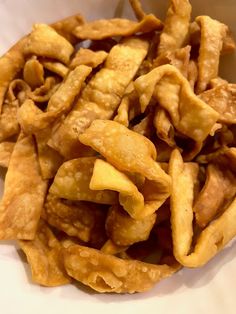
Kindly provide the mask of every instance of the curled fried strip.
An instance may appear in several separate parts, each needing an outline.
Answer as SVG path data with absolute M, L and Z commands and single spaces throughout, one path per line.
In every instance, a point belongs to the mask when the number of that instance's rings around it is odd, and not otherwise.
M 81 200 L 104 204 L 118 204 L 118 197 L 116 192 L 110 191 L 99 191 L 91 190 L 89 187 L 93 170 L 94 164 L 96 157 L 83 157 L 85 158 L 74 159 L 66 162 L 62 164 L 58 171 L 50 188 L 50 193 L 51 193 L 61 198 L 72 200 Z
M 130 260 L 123 260 L 111 255 L 108 255 L 96 250 L 77 245 L 72 245 L 65 249 L 64 250 L 64 261 L 66 270 L 69 275 L 79 281 L 89 286 L 95 290 L 101 292 L 131 293 L 145 291 L 151 288 L 154 284 L 167 277 L 171 276 L 174 272 L 178 270 L 179 266 L 175 265 L 171 266 L 165 265 L 156 265 Z
M 115 244 L 109 239 L 110 240 L 107 240 L 105 244 L 103 246 L 100 251 L 103 253 L 111 255 L 115 255 L 122 252 L 127 251 L 125 250 L 129 247 L 125 246 L 119 246 Z
M 89 82 L 84 89 L 78 101 L 59 128 L 55 131 L 49 144 L 64 156 L 69 159 L 81 156 L 82 144 L 81 146 L 78 140 L 78 135 L 82 133 L 91 123 L 94 120 L 98 118 L 111 119 L 118 106 L 127 87 L 135 75 L 141 63 L 147 54 L 148 46 L 147 41 L 136 38 L 128 38 L 112 48 L 107 58 L 104 66 Z
M 111 37 L 120 36 L 129 36 L 133 35 L 137 33 L 145 33 L 150 32 L 155 30 L 159 30 L 162 28 L 162 24 L 160 20 L 156 18 L 153 14 L 148 14 L 150 15 L 145 15 L 141 21 L 137 22 L 125 19 L 116 18 L 108 20 L 96 20 L 77 27 L 76 28 L 73 33 L 80 39 L 100 40 Z
M 208 135 L 219 116 L 217 112 L 197 97 L 193 92 L 189 83 L 174 66 L 168 65 L 163 65 L 140 77 L 134 82 L 135 87 L 139 95 L 142 113 L 144 112 L 150 101 L 153 95 L 159 103 L 169 114 L 174 127 L 183 134 L 197 141 L 203 141 Z
M 153 123 L 156 129 L 156 132 L 157 136 L 165 142 L 171 147 L 177 146 L 176 145 L 174 138 L 174 129 L 166 112 L 163 108 L 157 108 L 153 121 Z
M 66 77 L 69 71 L 68 67 L 67 67 L 63 64 L 59 62 L 55 62 L 43 60 L 42 59 L 41 63 L 45 69 L 46 69 L 64 78 Z
M 15 144 L 14 142 L 4 142 L 0 143 L 0 166 L 3 167 L 8 168 L 10 160 Z
M 18 134 L 20 130 L 19 125 L 17 119 L 17 112 L 19 104 L 18 101 L 14 101 L 11 103 L 4 103 L 2 107 L 2 112 L 0 116 L 0 141 L 3 141 L 12 136 Z
M 145 218 L 138 220 L 132 218 L 118 205 L 113 205 L 109 210 L 106 221 L 106 230 L 109 237 L 116 245 L 121 246 L 128 246 L 134 243 L 147 240 L 154 225 L 156 218 L 156 213 L 146 216 Z
M 63 63 L 68 64 L 71 56 L 74 50 L 73 46 L 63 37 L 56 32 L 53 28 L 48 25 L 44 24 L 35 24 L 32 31 L 28 37 L 26 43 L 24 47 L 24 55 L 34 55 L 46 57 L 58 60 Z
M 207 87 L 210 81 L 218 76 L 219 60 L 223 44 L 223 39 L 226 35 L 227 29 L 226 25 L 221 23 L 216 20 L 214 20 L 207 16 L 200 16 L 196 18 L 197 23 L 199 23 L 201 27 L 201 38 L 199 54 L 198 61 L 198 72 L 197 93 L 203 92 Z
M 24 81 L 33 89 L 40 86 L 44 83 L 44 70 L 42 64 L 36 59 L 29 59 L 25 64 L 23 72 Z
M 57 89 L 59 86 L 59 84 L 57 84 L 57 80 L 54 77 L 50 76 L 45 79 L 44 84 L 37 88 L 33 91 L 29 93 L 29 98 L 36 102 L 45 102 L 49 101 L 51 97 Z
M 73 69 L 77 66 L 80 65 L 85 65 L 95 68 L 101 64 L 106 60 L 108 53 L 102 50 L 98 51 L 94 51 L 90 49 L 80 48 L 72 60 L 70 64 L 70 68 Z
M 145 16 L 146 14 L 143 9 L 139 0 L 129 0 L 129 2 L 132 8 L 137 19 L 138 20 L 142 20 Z
M 168 10 L 166 18 L 164 24 L 164 28 L 160 36 L 160 42 L 158 46 L 158 55 L 161 55 L 162 53 L 166 53 L 166 51 L 174 51 L 174 50 L 182 47 L 186 42 L 188 36 L 189 30 L 189 23 L 190 21 L 192 8 L 188 0 L 171 0 L 171 5 Z
M 43 205 L 45 195 L 47 186 L 47 182 L 42 179 L 40 173 L 38 162 L 33 140 L 31 136 L 25 136 L 21 134 L 16 142 L 10 161 L 8 171 L 6 175 L 4 192 L 0 207 L 0 239 L 25 239 L 30 240 L 34 238 Z
M 62 247 L 60 243 L 56 238 L 46 223 L 41 220 L 40 222 L 34 239 L 30 241 L 25 241 L 23 240 L 19 241 L 20 246 L 23 251 L 26 255 L 31 268 L 32 276 L 33 281 L 41 285 L 51 287 L 67 284 L 71 281 L 65 270 L 63 263 L 62 252 Z

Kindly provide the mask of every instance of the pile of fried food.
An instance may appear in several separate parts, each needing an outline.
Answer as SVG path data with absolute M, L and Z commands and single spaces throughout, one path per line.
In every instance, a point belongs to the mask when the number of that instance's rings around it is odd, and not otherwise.
M 222 23 L 207 16 L 199 16 L 191 22 L 191 6 L 188 0 L 171 0 L 164 23 L 152 14 L 145 13 L 138 0 L 129 0 L 138 21 L 118 18 L 86 22 L 80 14 L 50 25 L 34 24 L 32 32 L 23 38 L 0 59 L 0 165 L 7 168 L 4 192 L 0 207 L 0 239 L 16 239 L 26 255 L 35 283 L 46 286 L 58 286 L 76 280 L 100 292 L 132 293 L 148 290 L 160 280 L 170 276 L 183 267 L 200 267 L 214 257 L 236 234 L 236 86 L 219 77 L 218 70 L 221 55 L 235 52 L 235 44 L 228 27 Z M 88 48 L 81 47 L 85 39 Z

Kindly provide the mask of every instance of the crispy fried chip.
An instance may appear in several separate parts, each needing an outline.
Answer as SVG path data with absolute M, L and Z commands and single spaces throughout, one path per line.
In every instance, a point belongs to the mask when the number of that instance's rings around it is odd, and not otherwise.
M 68 67 L 67 67 L 63 64 L 59 62 L 55 62 L 43 60 L 42 59 L 41 63 L 45 69 L 46 69 L 62 77 L 63 79 L 67 75 L 69 71 Z
M 21 134 L 14 148 L 10 161 L 8 171 L 6 175 L 4 192 L 0 207 L 0 239 L 25 239 L 30 240 L 34 238 L 41 212 L 47 187 L 47 182 L 42 180 L 40 173 L 33 140 L 31 136 L 25 136 Z
M 134 243 L 147 240 L 154 225 L 156 218 L 156 213 L 152 214 L 142 219 L 138 220 L 132 218 L 118 205 L 113 205 L 109 210 L 106 221 L 106 227 L 107 233 L 109 237 L 116 245 L 121 246 L 128 246 Z
M 37 88 L 33 91 L 29 93 L 29 98 L 33 100 L 35 102 L 43 103 L 49 101 L 49 100 L 59 86 L 59 84 L 57 84 L 57 80 L 54 77 L 50 76 L 46 78 L 43 85 Z
M 41 220 L 40 222 L 34 239 L 29 241 L 23 240 L 19 241 L 20 246 L 26 255 L 31 268 L 32 276 L 33 281 L 41 285 L 51 287 L 67 284 L 71 281 L 65 270 L 63 263 L 62 251 L 62 247 L 60 243 L 56 238 L 46 223 Z
M 4 142 L 0 143 L 0 166 L 3 167 L 8 168 L 10 160 L 15 144 L 14 142 Z
M 144 12 L 140 2 L 139 0 L 129 0 L 131 6 L 137 19 L 140 20 L 141 20 L 145 17 L 146 13 Z
M 223 169 L 218 166 L 213 164 L 209 164 L 207 168 L 206 175 L 206 181 L 204 186 L 197 198 L 194 204 L 194 209 L 196 221 L 200 227 L 205 227 L 219 212 L 223 208 L 231 202 L 236 193 L 236 178 L 229 169 Z
M 56 32 L 53 28 L 48 25 L 44 24 L 35 24 L 32 31 L 28 37 L 26 43 L 24 47 L 24 53 L 27 55 L 35 55 L 55 59 L 60 61 L 63 63 L 68 64 L 71 56 L 74 50 L 73 46 L 63 37 Z
M 60 230 L 64 231 L 69 236 L 77 237 L 85 242 L 89 242 L 92 237 L 92 233 L 94 232 L 95 224 L 99 223 L 97 220 L 98 212 L 103 209 L 96 204 L 81 202 L 73 202 L 63 201 L 59 198 L 49 193 L 45 202 L 43 218 L 51 225 L 55 227 Z
M 182 48 L 186 42 L 189 32 L 189 23 L 190 21 L 192 8 L 188 0 L 171 0 L 171 5 L 168 10 L 164 25 L 164 28 L 160 36 L 160 42 L 158 46 L 158 55 L 164 54 L 168 51 L 174 51 L 175 49 Z
M 137 22 L 125 19 L 117 18 L 112 19 L 108 20 L 109 19 L 103 20 L 105 19 L 93 21 L 77 27 L 76 28 L 73 33 L 80 39 L 100 40 L 111 37 L 122 36 L 130 36 L 139 33 L 145 33 L 153 31 L 162 29 L 162 24 L 160 20 L 156 18 L 153 14 L 148 14 L 150 15 L 145 15 L 141 21 Z
M 18 134 L 20 130 L 19 125 L 17 119 L 18 101 L 14 101 L 10 104 L 4 103 L 2 107 L 2 112 L 0 115 L 0 140 L 1 142 L 14 135 Z
M 197 93 L 203 92 L 207 87 L 210 81 L 218 76 L 219 60 L 223 44 L 223 39 L 226 35 L 227 29 L 226 25 L 221 23 L 216 20 L 214 20 L 207 16 L 200 16 L 196 18 L 197 23 L 201 26 L 201 38 L 199 54 L 198 61 L 198 72 Z
M 72 60 L 70 64 L 70 68 L 73 69 L 78 66 L 81 65 L 85 65 L 95 68 L 100 65 L 106 60 L 108 53 L 102 50 L 98 51 L 94 51 L 90 49 L 80 48 Z
M 146 198 L 144 216 L 152 213 L 159 208 L 170 194 L 170 178 L 161 168 L 158 163 L 155 162 L 156 154 L 155 148 L 151 141 L 139 134 L 128 129 L 124 126 L 116 122 L 107 120 L 95 120 L 85 132 L 78 137 L 83 144 L 90 146 L 106 158 L 108 162 L 114 166 L 119 170 L 140 174 L 146 178 L 145 184 L 142 188 L 142 192 Z
M 72 245 L 65 249 L 64 250 L 64 261 L 66 270 L 69 275 L 79 281 L 89 286 L 95 290 L 101 292 L 131 293 L 145 291 L 151 288 L 156 283 L 163 279 L 172 275 L 179 267 L 175 265 L 174 266 L 149 264 L 138 261 L 120 259 L 111 255 L 104 254 L 96 250 L 77 245 Z
M 177 146 L 176 145 L 174 138 L 174 130 L 173 126 L 170 121 L 169 117 L 165 110 L 162 108 L 157 108 L 153 121 L 153 123 L 156 129 L 156 132 L 157 136 L 165 142 L 171 147 Z
M 221 216 L 214 220 L 203 230 L 198 238 L 194 251 L 190 254 L 193 232 L 193 225 L 192 227 L 193 213 L 192 205 L 193 199 L 193 187 L 195 176 L 191 162 L 185 165 L 179 152 L 175 150 L 172 155 L 170 162 L 170 172 L 173 182 L 171 201 L 171 218 L 173 242 L 173 247 L 175 258 L 183 265 L 189 267 L 198 267 L 204 265 L 236 235 L 236 228 L 234 222 L 236 218 L 236 199 L 234 199 Z
M 27 38 L 25 37 L 22 39 L 16 44 L 6 53 L 0 58 L 0 70 L 1 68 L 0 75 L 0 113 L 1 111 L 2 105 L 4 101 L 4 97 L 8 87 L 11 81 L 13 80 L 23 67 L 25 61 L 23 53 L 24 46 L 26 42 Z
M 190 60 L 189 62 L 188 69 L 187 78 L 189 82 L 189 83 L 193 90 L 194 90 L 196 82 L 197 82 L 198 76 L 198 69 L 197 64 L 194 60 Z
M 210 106 L 216 111 L 220 114 L 219 117 L 218 121 L 222 123 L 229 124 L 236 124 L 236 84 L 224 84 L 226 83 L 218 85 L 214 88 L 204 92 L 203 93 L 199 95 L 200 99 L 201 99 Z
M 42 112 L 30 99 L 25 102 L 18 111 L 18 120 L 21 125 L 22 129 L 28 134 L 34 133 L 40 130 L 48 127 L 58 118 L 64 113 L 69 111 L 73 104 L 75 98 L 79 93 L 81 88 L 84 81 L 91 71 L 91 68 L 81 65 L 76 68 L 67 76 L 65 80 L 51 97 L 48 103 L 47 112 Z
M 78 135 L 82 133 L 96 118 L 110 119 L 113 115 L 118 106 L 123 95 L 127 87 L 137 71 L 139 66 L 147 54 L 148 46 L 147 41 L 136 38 L 130 38 L 113 47 L 106 60 L 105 65 L 89 82 L 83 91 L 79 100 L 67 117 L 52 137 L 52 139 L 49 144 L 64 156 L 69 159 L 77 157 L 81 155 L 81 146 L 78 141 Z
M 144 112 L 150 101 L 152 96 L 153 95 L 159 103 L 169 114 L 174 127 L 183 134 L 197 141 L 203 141 L 207 136 L 220 115 L 209 106 L 199 99 L 193 92 L 188 82 L 174 66 L 168 65 L 164 65 L 154 69 L 147 74 L 138 78 L 134 84 L 139 96 L 142 112 Z
M 40 86 L 44 83 L 44 70 L 42 64 L 36 59 L 29 59 L 25 64 L 23 72 L 23 77 L 25 82 L 33 89 Z
M 89 186 L 93 170 L 94 164 L 96 157 L 85 157 L 83 158 L 73 159 L 62 164 L 58 171 L 50 188 L 50 193 L 51 193 L 61 198 L 72 200 L 81 200 L 104 204 L 118 204 L 118 196 L 116 192 L 110 191 L 95 191 L 90 189 Z

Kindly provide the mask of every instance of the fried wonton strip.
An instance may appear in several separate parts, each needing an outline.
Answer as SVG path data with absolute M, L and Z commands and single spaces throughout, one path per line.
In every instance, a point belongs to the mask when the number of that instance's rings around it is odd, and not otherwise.
M 235 195 L 236 191 L 236 177 L 227 169 L 222 169 L 218 166 L 213 164 L 209 164 L 207 168 L 206 175 L 206 180 L 205 184 L 203 188 L 198 196 L 193 209 L 195 213 L 196 221 L 200 227 L 205 227 L 216 215 L 225 205 L 231 201 Z
M 184 175 L 184 171 L 187 174 L 186 170 L 187 164 L 184 164 L 181 156 L 178 151 L 174 151 L 170 163 L 170 175 L 172 176 L 173 184 L 173 189 L 171 199 L 171 215 L 172 233 L 174 249 L 174 254 L 177 260 L 183 265 L 189 267 L 200 267 L 206 263 L 217 254 L 220 250 L 224 248 L 231 239 L 236 236 L 236 229 L 235 225 L 236 213 L 236 197 L 226 209 L 221 216 L 211 222 L 201 233 L 197 240 L 193 253 L 188 256 L 191 245 L 191 240 L 193 231 L 192 220 L 193 215 L 192 210 L 193 190 L 192 192 L 193 182 L 193 178 Z
M 150 264 L 132 260 L 123 260 L 111 255 L 104 254 L 97 250 L 77 245 L 72 245 L 65 249 L 64 250 L 64 261 L 66 270 L 69 275 L 75 279 L 89 286 L 95 290 L 101 292 L 131 293 L 149 290 L 154 284 L 167 277 L 171 276 L 174 272 L 178 270 L 179 266 L 158 265 Z
M 106 158 L 109 163 L 121 171 L 126 171 L 129 173 L 136 173 L 141 175 L 146 178 L 142 193 L 144 193 L 144 198 L 146 197 L 144 216 L 152 213 L 159 208 L 170 194 L 170 177 L 166 174 L 155 160 L 156 158 L 156 151 L 153 143 L 143 136 L 135 132 L 116 122 L 107 120 L 95 120 L 85 132 L 78 137 L 83 144 L 88 145 L 97 151 Z
M 196 61 L 192 60 L 189 61 L 189 62 L 187 74 L 187 78 L 192 89 L 194 90 L 196 82 L 197 82 L 198 76 L 198 69 Z
M 51 128 L 47 128 L 35 134 L 35 136 L 37 147 L 38 157 L 41 173 L 43 179 L 50 179 L 54 177 L 58 169 L 61 165 L 63 162 L 63 157 L 56 151 L 47 145 L 47 143 L 51 135 Z
M 93 230 L 95 226 L 96 222 L 97 211 L 101 209 L 97 205 L 80 202 L 75 202 L 71 203 L 67 201 L 63 201 L 59 198 L 49 193 L 45 202 L 44 209 L 43 218 L 51 225 L 64 232 L 70 236 L 77 237 L 85 242 L 89 242 L 91 238 Z
M 67 39 L 71 44 L 75 45 L 78 41 L 78 39 L 73 35 L 73 31 L 76 27 L 85 23 L 85 20 L 83 16 L 79 14 L 75 14 L 77 15 L 70 16 L 66 18 L 52 24 L 51 25 L 59 34 Z
M 197 23 L 201 26 L 201 38 L 199 54 L 198 61 L 198 73 L 197 92 L 198 94 L 206 90 L 210 80 L 218 76 L 219 63 L 220 55 L 222 49 L 223 43 L 223 38 L 226 36 L 227 26 L 217 21 L 212 19 L 208 16 L 200 16 L 196 18 Z
M 142 20 L 145 16 L 146 14 L 143 9 L 139 0 L 129 0 L 129 2 L 132 8 L 137 19 L 138 20 Z
M 226 84 L 224 83 L 199 95 L 200 99 L 202 100 L 210 106 L 220 114 L 219 117 L 218 121 L 222 123 L 229 124 L 236 124 L 236 84 Z
M 153 31 L 162 29 L 162 24 L 160 20 L 156 18 L 153 14 L 149 14 L 144 16 L 140 22 L 136 22 L 131 20 L 116 18 L 108 20 L 109 19 L 103 20 L 105 19 L 97 20 L 93 21 L 77 27 L 76 28 L 73 33 L 80 39 L 100 40 L 111 37 L 120 36 L 129 36 L 133 35 L 137 33 L 145 33 Z
M 67 75 L 69 71 L 68 67 L 67 67 L 63 64 L 59 62 L 45 61 L 41 61 L 41 63 L 45 69 L 46 69 L 62 77 L 63 79 Z
M 18 111 L 18 120 L 23 130 L 28 134 L 34 133 L 40 130 L 50 127 L 50 125 L 64 113 L 69 111 L 73 104 L 75 98 L 79 93 L 84 81 L 91 71 L 91 68 L 81 65 L 76 68 L 66 77 L 64 81 L 57 90 L 51 97 L 48 103 L 47 112 L 43 112 L 29 99 L 22 105 Z
M 166 112 L 163 108 L 157 108 L 153 121 L 153 123 L 156 129 L 156 133 L 159 138 L 165 142 L 171 147 L 177 146 L 176 145 L 174 138 L 174 129 Z
M 114 255 L 115 255 L 122 252 L 127 251 L 125 250 L 129 247 L 127 246 L 119 246 L 115 244 L 109 239 L 110 240 L 107 240 L 105 244 L 103 246 L 100 251 L 105 254 Z
M 4 192 L 0 207 L 0 239 L 25 239 L 30 240 L 34 238 L 41 212 L 47 187 L 47 182 L 42 179 L 40 173 L 37 157 L 33 140 L 31 136 L 25 136 L 21 133 L 14 148 L 10 161 L 8 171 L 6 175 Z
M 0 58 L 0 108 L 0 112 L 1 112 L 3 101 L 4 103 L 4 97 L 8 87 L 10 83 L 16 76 L 23 67 L 25 61 L 23 52 L 24 46 L 26 42 L 26 37 L 24 37 L 7 52 Z
M 40 86 L 44 83 L 44 70 L 42 65 L 38 60 L 34 59 L 29 59 L 25 64 L 23 72 L 23 77 L 25 82 L 33 89 Z
M 73 46 L 63 37 L 56 32 L 53 28 L 48 25 L 44 24 L 35 24 L 32 31 L 28 37 L 25 45 L 24 50 L 25 55 L 33 55 L 51 58 L 61 61 L 63 63 L 68 64 L 71 56 L 74 50 Z
M 33 91 L 29 93 L 29 98 L 36 102 L 45 102 L 49 101 L 49 100 L 59 86 L 59 84 L 57 84 L 57 80 L 54 77 L 50 76 L 45 79 L 44 84 L 37 88 Z
M 15 144 L 16 143 L 10 142 L 3 142 L 1 143 L 0 144 L 0 166 L 3 167 L 8 168 L 10 160 Z
M 58 171 L 50 188 L 50 193 L 51 193 L 61 198 L 72 200 L 81 200 L 104 204 L 117 204 L 118 200 L 117 193 L 110 191 L 95 191 L 90 189 L 89 186 L 93 170 L 94 164 L 96 157 L 85 157 L 68 161 L 62 164 Z
M 199 99 L 193 92 L 189 83 L 174 66 L 168 65 L 164 65 L 154 69 L 149 73 L 138 78 L 134 83 L 136 90 L 138 93 L 142 112 L 144 112 L 150 101 L 152 96 L 156 99 L 161 106 L 168 112 L 171 118 L 171 121 L 176 129 L 180 132 L 196 141 L 203 141 L 210 132 L 213 126 L 220 116 L 216 111 Z
M 132 218 L 118 205 L 114 205 L 109 209 L 106 221 L 106 230 L 109 237 L 116 245 L 121 246 L 128 246 L 138 242 L 147 240 L 154 225 L 156 218 L 156 213 L 152 214 L 142 219 L 138 220 Z
M 90 49 L 80 48 L 72 60 L 69 66 L 72 70 L 73 69 L 79 65 L 85 65 L 95 68 L 101 64 L 106 60 L 108 53 L 104 51 L 94 51 Z
M 159 56 L 163 53 L 166 53 L 166 51 L 173 51 L 176 49 L 181 48 L 185 44 L 188 37 L 189 29 L 189 23 L 190 21 L 192 8 L 188 0 L 171 0 L 171 4 L 168 10 L 164 25 L 164 28 L 160 36 L 160 42 L 158 46 L 158 50 L 157 52 Z
M 56 238 L 46 223 L 41 220 L 40 222 L 34 239 L 30 241 L 23 240 L 19 241 L 20 246 L 23 251 L 26 255 L 31 268 L 32 276 L 33 281 L 41 285 L 51 287 L 67 284 L 71 281 L 65 270 L 63 263 L 62 252 L 62 247 L 60 243 Z
M 138 190 L 134 183 L 130 180 L 128 176 L 118 170 L 110 164 L 100 159 L 97 159 L 94 164 L 93 172 L 89 186 L 90 189 L 95 191 L 104 190 L 111 190 L 119 193 L 119 201 L 120 203 L 132 218 L 136 219 L 140 219 L 144 211 L 144 199 L 142 194 Z
M 18 101 L 16 100 L 9 104 L 5 103 L 3 104 L 2 108 L 2 112 L 0 116 L 0 142 L 1 142 L 14 135 L 18 134 L 19 130 L 19 125 L 17 119 Z
M 148 42 L 138 38 L 129 38 L 112 48 L 107 58 L 104 66 L 89 82 L 83 90 L 81 96 L 78 101 L 64 121 L 52 136 L 52 138 L 49 144 L 51 146 L 57 150 L 64 156 L 69 159 L 81 156 L 81 146 L 78 140 L 78 135 L 82 133 L 91 123 L 94 120 L 98 118 L 111 119 L 115 112 L 127 87 L 135 75 L 141 63 L 147 54 L 148 46 Z
M 11 103 L 15 102 L 17 100 L 19 103 L 20 106 L 29 96 L 31 92 L 31 88 L 30 87 L 24 80 L 20 79 L 16 79 L 10 82 L 9 87 L 6 96 L 6 102 Z
M 152 122 L 153 124 L 153 117 L 152 113 L 150 113 L 144 117 L 138 124 L 134 125 L 131 129 L 135 132 L 140 134 L 148 138 L 151 138 L 152 133 L 153 134 L 152 130 L 153 132 Z

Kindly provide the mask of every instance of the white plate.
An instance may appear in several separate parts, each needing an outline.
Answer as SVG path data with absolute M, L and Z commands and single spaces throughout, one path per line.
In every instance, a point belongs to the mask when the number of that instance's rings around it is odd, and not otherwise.
M 184 269 L 172 277 L 162 282 L 149 292 L 141 294 L 129 295 L 104 295 L 88 292 L 84 288 L 71 285 L 57 288 L 45 288 L 34 285 L 30 278 L 28 265 L 22 262 L 13 242 L 0 242 L 0 312 L 4 314 L 39 314 L 48 314 L 101 313 L 105 314 L 110 313 L 147 313 L 151 314 L 158 313 L 197 314 L 201 313 L 228 314 L 236 312 L 235 282 L 236 274 L 236 243 L 225 249 L 208 264 L 200 269 Z M 117 10 L 118 0 L 5 0 L 0 0 L 0 53 L 5 52 L 19 37 L 28 32 L 33 22 L 51 22 L 80 11 L 89 19 L 101 17 L 113 17 L 115 12 L 120 13 L 119 6 Z M 236 21 L 235 17 L 236 7 L 236 0 L 192 0 L 194 15 L 201 15 L 206 14 L 219 19 L 228 24 L 236 35 Z M 236 81 L 236 56 L 234 55 L 225 63 L 221 73 L 225 78 Z M 162 17 L 167 5 L 166 0 L 151 1 L 145 0 L 145 9 L 155 13 Z M 127 4 L 128 0 L 124 0 L 125 5 L 124 16 L 130 16 L 131 12 Z

